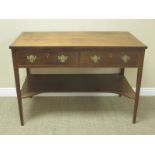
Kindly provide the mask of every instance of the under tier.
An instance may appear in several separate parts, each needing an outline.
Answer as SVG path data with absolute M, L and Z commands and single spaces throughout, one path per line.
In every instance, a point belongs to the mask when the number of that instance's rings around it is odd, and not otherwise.
M 31 97 L 38 94 L 48 92 L 97 92 L 114 93 L 126 96 L 126 97 L 133 98 L 135 97 L 135 93 L 130 85 L 124 75 L 114 74 L 49 74 L 30 74 L 26 79 L 23 86 L 21 91 L 22 95 L 22 98 Z

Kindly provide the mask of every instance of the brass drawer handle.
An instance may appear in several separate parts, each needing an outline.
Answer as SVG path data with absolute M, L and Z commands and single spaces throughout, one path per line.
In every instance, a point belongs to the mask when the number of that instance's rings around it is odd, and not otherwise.
M 101 58 L 100 56 L 94 55 L 95 56 L 91 56 L 91 61 L 92 59 L 93 63 L 98 63 Z
M 121 56 L 121 58 L 124 63 L 128 63 L 129 59 L 130 61 L 130 56 L 126 55 L 122 55 L 124 56 Z
M 58 59 L 61 63 L 65 63 L 68 59 L 68 56 L 66 56 L 63 54 L 59 56 L 58 55 Z
M 34 63 L 36 61 L 37 57 L 38 56 L 33 55 L 29 55 L 28 57 L 27 55 L 27 59 L 30 63 Z

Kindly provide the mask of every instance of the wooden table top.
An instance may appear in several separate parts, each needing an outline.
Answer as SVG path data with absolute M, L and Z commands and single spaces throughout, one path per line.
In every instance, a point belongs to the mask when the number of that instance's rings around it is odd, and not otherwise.
M 70 47 L 84 47 L 82 46 L 89 47 L 134 47 L 147 48 L 147 46 L 140 41 L 131 34 L 132 33 L 126 32 L 23 32 L 15 41 L 10 47 L 10 48 L 21 47 L 65 47 L 69 46 Z

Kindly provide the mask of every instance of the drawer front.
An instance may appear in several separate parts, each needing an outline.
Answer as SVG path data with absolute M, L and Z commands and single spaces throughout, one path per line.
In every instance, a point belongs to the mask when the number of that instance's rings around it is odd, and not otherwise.
M 27 51 L 17 51 L 15 55 L 16 59 L 16 61 L 17 65 L 22 66 L 46 66 L 50 65 L 55 66 L 77 66 L 78 62 L 78 52 L 74 51 L 64 51 L 49 50 L 31 51 L 25 50 Z
M 113 51 L 103 51 L 95 50 L 93 51 L 84 51 L 80 53 L 80 65 L 85 66 L 96 67 L 94 66 L 103 67 L 133 67 L 138 66 L 139 54 L 141 52 L 133 51 L 117 51 L 119 50 Z

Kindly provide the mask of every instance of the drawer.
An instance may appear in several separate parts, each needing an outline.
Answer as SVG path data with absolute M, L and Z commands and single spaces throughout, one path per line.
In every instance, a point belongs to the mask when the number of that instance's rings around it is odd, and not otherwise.
M 80 65 L 84 66 L 88 66 L 92 67 L 94 66 L 103 67 L 101 66 L 110 67 L 133 67 L 138 66 L 138 61 L 140 52 L 136 51 L 129 51 L 113 50 L 115 51 L 107 50 L 109 51 L 101 50 L 93 50 L 89 51 L 84 51 L 80 53 Z
M 69 50 L 50 50 L 40 50 L 36 51 L 32 50 L 23 50 L 21 51 L 16 51 L 15 53 L 15 57 L 17 65 L 22 66 L 46 66 L 50 65 L 55 66 L 77 66 L 78 62 L 78 52 Z

